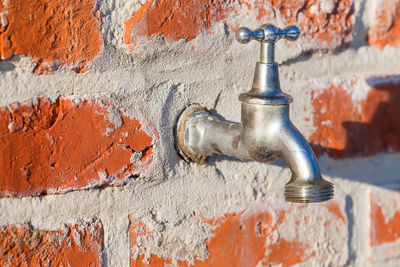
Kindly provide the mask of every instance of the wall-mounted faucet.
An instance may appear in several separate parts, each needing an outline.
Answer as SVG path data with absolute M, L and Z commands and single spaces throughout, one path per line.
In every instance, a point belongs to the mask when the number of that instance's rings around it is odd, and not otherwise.
M 203 163 L 207 156 L 217 153 L 236 157 L 242 159 L 250 159 L 264 163 L 270 162 L 278 158 L 283 158 L 288 164 L 292 173 L 290 181 L 286 184 L 284 193 L 286 201 L 304 203 L 319 202 L 331 199 L 334 193 L 333 184 L 325 180 L 321 176 L 319 168 L 315 155 L 306 140 L 290 121 L 289 114 L 289 105 L 292 101 L 292 97 L 282 92 L 279 85 L 278 66 L 274 58 L 274 45 L 279 39 L 283 38 L 293 41 L 297 40 L 300 34 L 299 28 L 292 26 L 282 30 L 272 25 L 267 24 L 254 31 L 242 27 L 236 31 L 236 38 L 240 43 L 245 44 L 252 40 L 258 40 L 261 44 L 260 61 L 256 63 L 256 68 L 252 88 L 247 92 L 240 94 L 239 99 L 241 103 L 241 123 L 224 122 L 209 113 L 207 109 L 197 104 L 191 105 L 183 111 L 178 120 L 176 127 L 176 144 L 179 154 L 188 162 Z

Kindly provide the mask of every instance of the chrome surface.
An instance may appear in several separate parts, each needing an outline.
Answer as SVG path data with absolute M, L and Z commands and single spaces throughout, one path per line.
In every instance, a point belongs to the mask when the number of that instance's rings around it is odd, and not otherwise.
M 235 34 L 238 42 L 245 44 L 252 40 L 256 40 L 261 42 L 270 43 L 276 43 L 279 39 L 283 38 L 287 39 L 291 41 L 296 41 L 299 37 L 300 33 L 300 29 L 295 26 L 289 26 L 282 30 L 273 25 L 269 24 L 264 24 L 259 28 L 254 31 L 252 31 L 246 27 L 242 27 L 237 30 Z
M 203 107 L 197 104 L 189 106 L 179 117 L 176 128 L 176 144 L 178 152 L 186 161 L 204 163 L 206 157 L 215 154 L 223 154 L 243 159 L 251 159 L 263 163 L 267 163 L 279 158 L 285 159 L 292 173 L 290 181 L 286 184 L 284 192 L 285 199 L 291 202 L 308 203 L 326 201 L 333 197 L 333 184 L 322 178 L 316 158 L 311 148 L 305 139 L 292 123 L 289 117 L 289 105 L 293 97 L 282 92 L 280 87 L 277 63 L 273 62 L 274 58 L 274 43 L 282 37 L 293 41 L 297 39 L 300 32 L 297 27 L 292 26 L 282 30 L 270 25 L 264 25 L 253 32 L 246 28 L 240 28 L 236 33 L 237 40 L 241 43 L 247 43 L 253 39 L 261 42 L 261 58 L 257 63 L 252 88 L 247 92 L 240 95 L 238 100 L 242 101 L 241 123 L 224 122 L 212 115 Z
M 256 63 L 256 68 L 254 76 L 252 88 L 247 92 L 243 93 L 239 96 L 239 100 L 252 104 L 278 105 L 287 104 L 292 102 L 292 97 L 282 92 L 280 87 L 278 65 L 275 61 L 275 44 L 279 39 L 284 38 L 293 41 L 297 40 L 300 35 L 300 31 L 298 27 L 292 26 L 286 28 L 282 30 L 272 25 L 266 24 L 254 31 L 252 31 L 243 27 L 238 29 L 235 36 L 240 43 L 245 44 L 252 40 L 256 40 L 261 43 L 260 56 L 260 61 Z

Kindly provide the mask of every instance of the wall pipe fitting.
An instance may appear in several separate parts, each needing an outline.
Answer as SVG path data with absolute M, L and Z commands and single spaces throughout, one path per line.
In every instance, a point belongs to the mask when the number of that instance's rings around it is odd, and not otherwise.
M 275 61 L 274 46 L 279 39 L 283 38 L 293 41 L 297 40 L 300 34 L 299 27 L 291 26 L 282 30 L 272 25 L 266 24 L 254 31 L 244 27 L 237 29 L 236 38 L 242 45 L 252 40 L 258 40 L 261 44 L 260 61 L 256 63 L 256 68 L 252 88 L 247 92 L 240 94 L 239 99 L 241 103 L 241 123 L 224 122 L 209 113 L 206 108 L 196 104 L 189 105 L 179 116 L 175 130 L 177 151 L 187 162 L 204 163 L 207 156 L 215 154 L 223 154 L 243 159 L 249 159 L 268 164 L 278 158 L 284 159 L 291 169 L 292 175 L 284 190 L 285 199 L 290 202 L 307 203 L 327 201 L 333 197 L 334 193 L 333 184 L 322 178 L 316 158 L 307 141 L 291 122 L 289 116 L 289 105 L 292 101 L 292 97 L 281 91 L 278 72 L 278 65 Z

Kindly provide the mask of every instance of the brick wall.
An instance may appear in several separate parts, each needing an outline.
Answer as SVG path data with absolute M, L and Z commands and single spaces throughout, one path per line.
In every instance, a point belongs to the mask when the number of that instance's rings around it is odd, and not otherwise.
M 0 266 L 359 266 L 398 266 L 400 262 L 400 115 L 400 0 L 363 0 L 227 1 L 193 0 L 101 1 L 90 0 L 44 1 L 0 0 Z M 285 203 L 282 186 L 289 180 L 290 171 L 282 161 L 269 165 L 238 161 L 221 156 L 211 157 L 204 166 L 191 166 L 182 161 L 174 150 L 173 127 L 180 111 L 190 103 L 200 103 L 229 120 L 240 121 L 240 104 L 236 97 L 251 86 L 254 65 L 259 55 L 257 42 L 242 45 L 234 40 L 234 32 L 241 26 L 255 27 L 271 22 L 279 26 L 295 24 L 301 28 L 303 35 L 295 44 L 282 41 L 277 45 L 276 57 L 280 64 L 282 89 L 294 97 L 291 112 L 292 120 L 306 137 L 318 156 L 323 176 L 335 184 L 335 198 L 327 203 L 304 205 Z

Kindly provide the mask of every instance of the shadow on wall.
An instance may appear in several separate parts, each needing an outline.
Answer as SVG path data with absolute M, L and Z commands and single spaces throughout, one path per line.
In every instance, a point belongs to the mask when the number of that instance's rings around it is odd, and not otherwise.
M 364 164 L 368 164 L 368 157 L 382 153 L 400 152 L 400 76 L 387 76 L 385 77 L 372 77 L 367 80 L 368 85 L 372 87 L 366 98 L 358 103 L 354 103 L 349 94 L 342 88 L 333 86 L 321 93 L 317 92 L 313 95 L 314 117 L 314 125 L 317 130 L 310 136 L 309 140 L 316 155 L 319 156 L 326 154 L 331 158 L 338 159 L 346 159 L 358 157 L 365 157 Z M 391 165 L 383 162 L 378 162 L 374 168 L 380 170 L 385 175 L 392 175 L 392 180 L 399 180 L 396 176 L 398 165 L 395 160 Z M 350 176 L 352 180 L 364 181 L 364 179 L 355 175 L 348 175 L 341 173 L 345 177 Z M 364 167 L 360 164 L 359 176 L 363 175 L 370 166 Z M 371 183 L 379 182 L 379 178 L 374 178 Z
M 368 79 L 367 82 L 372 88 L 365 100 L 361 101 L 360 106 L 361 110 L 360 112 L 345 90 L 341 88 L 331 88 L 312 100 L 315 108 L 314 120 L 314 124 L 318 129 L 310 138 L 314 150 L 317 155 L 325 153 L 334 158 L 341 158 L 370 156 L 379 153 L 384 152 L 400 151 L 400 76 L 392 76 L 388 77 L 373 77 Z
M 9 61 L 1 61 L 0 59 L 0 72 L 6 72 L 15 70 L 15 68 L 14 64 L 13 64 Z

